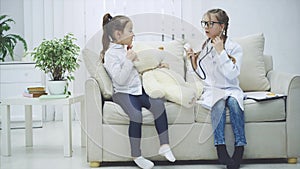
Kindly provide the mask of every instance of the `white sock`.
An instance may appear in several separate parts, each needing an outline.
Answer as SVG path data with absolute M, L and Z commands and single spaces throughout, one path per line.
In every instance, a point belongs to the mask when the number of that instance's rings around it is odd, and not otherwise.
M 176 160 L 171 150 L 169 145 L 162 145 L 159 150 L 159 154 L 165 157 L 168 161 L 173 162 L 177 161 Z
M 135 157 L 134 161 L 140 168 L 145 169 L 149 169 L 153 168 L 154 164 L 152 161 L 148 160 L 141 156 L 140 156 L 136 158 Z

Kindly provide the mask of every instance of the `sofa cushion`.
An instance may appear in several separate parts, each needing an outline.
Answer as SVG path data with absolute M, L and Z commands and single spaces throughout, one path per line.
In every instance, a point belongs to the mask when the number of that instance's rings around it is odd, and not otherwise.
M 96 79 L 100 87 L 101 92 L 103 96 L 105 99 L 109 99 L 112 97 L 113 91 L 112 82 L 103 65 L 100 59 L 100 55 L 99 55 L 95 53 L 89 49 L 85 48 L 82 52 L 83 59 L 90 76 Z
M 194 123 L 194 108 L 186 108 L 174 103 L 168 102 L 165 103 L 165 104 L 167 116 L 168 118 L 168 124 L 189 124 Z M 104 104 L 103 111 L 103 123 L 108 124 L 129 124 L 129 118 L 128 116 L 119 105 L 115 103 L 110 101 L 106 101 Z M 143 119 L 143 123 L 146 124 L 154 124 L 154 121 L 152 113 L 146 109 L 142 108 Z
M 238 38 L 234 40 L 239 43 L 241 46 L 243 50 L 243 54 L 241 70 L 239 78 L 240 82 L 240 87 L 241 87 L 243 91 L 265 91 L 270 89 L 270 85 L 268 80 L 266 76 L 266 72 L 263 55 L 264 49 L 264 44 L 265 40 L 263 34 L 256 34 Z
M 251 99 L 244 100 L 245 116 L 245 122 L 261 122 L 278 121 L 285 120 L 286 116 L 285 111 L 285 100 L 282 98 L 277 99 L 258 102 Z M 198 105 L 194 108 L 196 108 L 195 118 L 196 122 L 200 122 L 211 123 L 211 118 L 209 110 L 206 109 L 201 106 L 202 105 Z M 227 109 L 226 118 L 226 120 L 229 124 L 230 120 L 229 112 Z

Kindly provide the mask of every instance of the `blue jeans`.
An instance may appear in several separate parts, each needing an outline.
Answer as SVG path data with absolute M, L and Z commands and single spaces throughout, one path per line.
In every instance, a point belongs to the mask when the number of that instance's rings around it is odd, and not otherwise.
M 212 107 L 211 114 L 212 124 L 214 132 L 214 144 L 217 145 L 225 144 L 225 135 L 224 130 L 225 132 L 226 114 L 226 107 L 228 107 L 230 114 L 230 118 L 231 124 L 235 139 L 235 146 L 243 146 L 247 144 L 245 136 L 244 123 L 244 111 L 240 108 L 238 103 L 236 99 L 233 97 L 229 96 L 226 100 L 220 100 Z

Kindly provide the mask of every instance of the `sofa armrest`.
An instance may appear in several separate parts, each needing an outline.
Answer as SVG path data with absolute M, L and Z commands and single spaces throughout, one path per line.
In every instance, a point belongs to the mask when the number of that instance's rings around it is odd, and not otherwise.
M 99 86 L 95 78 L 89 78 L 85 83 L 85 89 L 86 119 L 87 135 L 87 161 L 89 162 L 98 161 L 102 161 L 102 147 L 103 143 L 102 138 L 102 98 Z
M 275 93 L 282 93 L 287 95 L 286 106 L 287 136 L 287 152 L 288 158 L 295 157 L 299 157 L 300 155 L 300 145 L 299 147 L 300 139 L 299 131 L 300 127 L 300 106 L 299 102 L 300 96 L 300 75 L 284 73 L 282 72 L 271 71 L 268 73 L 268 77 L 270 81 L 271 85 L 271 91 Z

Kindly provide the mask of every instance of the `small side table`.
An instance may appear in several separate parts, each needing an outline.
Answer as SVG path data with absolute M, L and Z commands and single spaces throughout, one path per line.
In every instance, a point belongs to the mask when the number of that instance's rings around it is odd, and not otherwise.
M 1 100 L 1 104 L 3 112 L 1 112 L 2 118 L 2 125 L 1 150 L 3 156 L 11 156 L 11 142 L 10 119 L 10 105 L 25 105 L 25 143 L 27 147 L 32 147 L 33 145 L 32 117 L 32 105 L 63 105 L 63 112 L 64 134 L 64 157 L 72 157 L 72 134 L 71 105 L 79 102 L 81 110 L 81 146 L 85 146 L 86 142 L 85 137 L 85 108 L 84 95 L 74 95 L 67 98 L 53 99 L 42 99 L 36 98 L 16 97 L 6 98 Z

